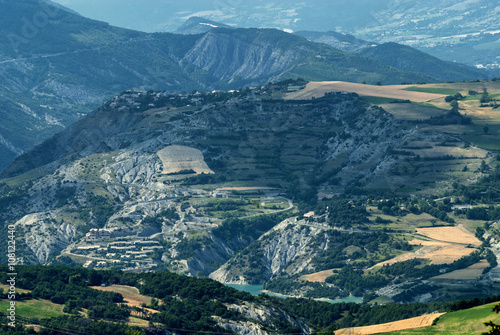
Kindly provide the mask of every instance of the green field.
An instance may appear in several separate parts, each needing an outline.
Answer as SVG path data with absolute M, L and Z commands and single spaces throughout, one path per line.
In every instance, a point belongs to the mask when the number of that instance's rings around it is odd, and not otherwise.
M 470 134 L 472 135 L 462 135 L 461 138 L 466 141 L 471 143 L 483 149 L 488 150 L 500 150 L 500 138 L 497 134 L 497 136 L 491 135 L 474 135 Z
M 400 335 L 407 334 L 434 334 L 453 335 L 460 334 L 464 335 L 469 334 L 480 334 L 490 329 L 482 324 L 491 320 L 496 323 L 500 323 L 500 316 L 492 312 L 492 307 L 498 303 L 492 303 L 476 307 L 470 309 L 447 313 L 440 318 L 435 326 L 421 328 L 417 329 L 387 333 L 386 334 Z
M 32 299 L 34 300 L 20 301 L 16 301 L 16 315 L 20 317 L 28 318 L 32 319 L 33 318 L 41 319 L 61 316 L 66 314 L 62 312 L 63 305 L 55 304 L 48 300 L 39 299 Z M 5 311 L 9 307 L 10 301 L 3 299 L 0 302 L 0 310 Z

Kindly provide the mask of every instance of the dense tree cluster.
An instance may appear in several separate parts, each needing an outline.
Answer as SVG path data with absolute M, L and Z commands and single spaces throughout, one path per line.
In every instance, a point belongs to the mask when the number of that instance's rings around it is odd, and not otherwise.
M 483 177 L 476 183 L 469 185 L 461 185 L 455 184 L 453 195 L 459 196 L 462 202 L 469 204 L 483 203 L 492 204 L 500 202 L 500 168 L 496 167 L 494 171 Z
M 265 232 L 269 230 L 289 216 L 289 214 L 284 214 L 264 215 L 243 219 L 233 218 L 224 220 L 221 225 L 211 231 L 213 235 L 229 241 L 235 238 L 241 237 L 246 238 L 250 237 L 255 240 Z
M 196 332 L 229 332 L 216 325 L 213 315 L 225 319 L 245 321 L 245 317 L 238 310 L 227 308 L 228 304 L 256 303 L 265 306 L 281 309 L 289 314 L 302 319 L 313 328 L 328 331 L 340 328 L 389 322 L 437 311 L 456 310 L 468 308 L 500 299 L 499 296 L 451 303 L 411 304 L 401 304 L 381 306 L 371 306 L 352 303 L 343 303 L 333 304 L 304 299 L 283 299 L 262 295 L 257 297 L 225 286 L 212 280 L 181 276 L 171 273 L 125 273 L 117 271 L 96 271 L 79 268 L 31 266 L 18 266 L 18 278 L 17 287 L 32 290 L 31 294 L 45 297 L 50 294 L 57 297 L 57 303 L 66 303 L 67 308 L 75 308 L 87 295 L 90 300 L 95 299 L 94 305 L 88 307 L 89 316 L 105 320 L 101 321 L 76 315 L 67 315 L 38 321 L 20 317 L 19 322 L 38 322 L 42 327 L 40 334 L 45 335 L 59 333 L 98 334 L 122 335 L 126 333 L 131 334 L 151 335 L 174 330 L 180 334 Z M 157 332 L 153 328 L 141 329 L 134 329 L 121 322 L 113 322 L 108 318 L 117 319 L 117 313 L 125 313 L 125 309 L 113 309 L 122 298 L 119 294 L 94 290 L 87 286 L 101 283 L 134 285 L 144 294 L 154 298 L 148 307 L 159 311 L 148 315 L 149 320 L 162 325 Z M 27 329 L 19 325 L 15 328 L 6 326 L 6 318 L 2 316 L 0 326 L 1 334 L 34 334 L 32 330 Z M 297 328 L 284 320 L 272 320 L 276 328 L 268 329 L 279 333 L 298 332 Z M 5 282 L 7 270 L 6 266 L 0 266 L 0 279 Z M 50 292 L 49 284 L 54 284 L 58 292 Z
M 327 283 L 311 282 L 301 280 L 297 280 L 299 275 L 288 277 L 279 277 L 265 283 L 264 289 L 287 295 L 293 295 L 298 291 L 302 292 L 302 296 L 306 298 L 324 298 L 335 299 L 342 295 L 341 291 L 337 288 Z
M 472 120 L 469 116 L 461 114 L 458 110 L 458 107 L 455 106 L 453 109 L 445 114 L 437 116 L 434 116 L 421 122 L 426 123 L 433 125 L 442 125 L 459 124 L 464 125 L 471 124 Z M 456 103 L 456 100 L 451 101 Z
M 397 304 L 378 306 L 374 306 L 351 303 L 338 303 L 334 304 L 304 299 L 282 299 L 270 297 L 276 304 L 291 311 L 295 315 L 303 318 L 307 320 L 316 327 L 322 329 L 326 332 L 341 328 L 369 325 L 394 321 L 400 319 L 408 318 L 438 311 L 444 311 L 448 308 L 448 303 L 436 303 L 424 304 L 420 303 L 406 304 Z
M 411 250 L 411 246 L 406 242 L 395 238 L 384 232 L 346 233 L 333 230 L 327 232 L 328 236 L 328 246 L 324 252 L 313 258 L 313 263 L 318 271 L 336 268 L 343 268 L 346 264 L 346 260 L 349 259 L 352 261 L 356 260 L 358 267 L 375 265 L 376 258 L 372 259 L 368 256 L 373 256 L 380 252 L 386 248 L 391 249 L 391 248 L 407 250 Z M 311 247 L 314 248 L 320 245 L 323 239 L 322 237 L 318 237 Z M 356 247 L 359 249 L 351 253 L 346 253 L 347 247 Z
M 323 202 L 314 208 L 315 214 L 320 215 L 327 213 L 327 217 L 328 223 L 332 226 L 350 227 L 355 224 L 362 224 L 370 222 L 367 217 L 368 215 L 364 203 L 360 201 L 337 198 L 333 198 Z
M 466 214 L 467 219 L 474 220 L 494 221 L 500 219 L 500 206 L 494 206 L 493 205 L 486 207 L 476 207 L 459 210 L 455 210 L 455 214 Z
M 346 291 L 351 293 L 355 296 L 362 296 L 366 290 L 371 290 L 385 286 L 387 283 L 387 279 L 385 276 L 377 274 L 364 274 L 364 271 L 356 269 L 351 266 L 345 266 L 336 274 L 327 278 L 325 282 L 333 284 L 341 288 Z
M 454 223 L 454 220 L 446 214 L 452 211 L 452 208 L 449 197 L 441 202 L 419 198 L 406 199 L 402 198 L 390 198 L 379 202 L 378 201 L 377 208 L 387 215 L 398 216 L 404 216 L 409 213 L 412 213 L 418 215 L 422 213 L 422 212 L 431 215 L 440 220 L 449 223 Z

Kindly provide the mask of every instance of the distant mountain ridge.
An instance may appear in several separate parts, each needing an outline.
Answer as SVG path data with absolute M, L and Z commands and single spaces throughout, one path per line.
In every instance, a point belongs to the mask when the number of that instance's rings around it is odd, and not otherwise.
M 191 17 L 181 26 L 172 33 L 185 35 L 200 34 L 205 33 L 209 31 L 214 28 L 231 28 L 230 26 L 217 22 L 200 17 Z
M 365 41 L 348 34 L 343 34 L 338 32 L 332 31 L 325 32 L 307 31 L 299 31 L 293 33 L 297 35 L 305 38 L 311 41 L 322 43 L 329 45 L 341 50 L 350 52 L 359 50 L 376 44 L 371 42 Z
M 276 0 L 256 0 L 252 2 L 236 1 L 216 1 L 194 0 L 188 2 L 178 2 L 151 0 L 148 8 L 138 0 L 56 0 L 89 17 L 96 18 L 119 26 L 144 31 L 173 31 L 183 23 L 188 16 L 201 16 L 214 21 L 230 23 L 233 27 L 252 27 L 288 29 L 294 31 L 335 31 L 353 35 L 359 38 L 379 43 L 394 42 L 412 46 L 445 60 L 458 62 L 474 66 L 483 66 L 492 70 L 500 71 L 498 56 L 500 47 L 500 26 L 498 18 L 498 1 L 484 0 L 465 1 L 447 0 L 436 1 L 430 0 L 358 0 L 354 1 L 332 0 L 317 0 L 310 2 L 299 0 L 289 0 L 285 2 Z M 168 10 L 172 13 L 169 17 L 159 14 Z M 499 75 L 492 71 L 493 76 Z
M 399 69 L 403 71 L 428 73 L 445 81 L 451 81 L 456 80 L 457 76 L 465 76 L 471 78 L 480 74 L 480 70 L 458 63 L 444 61 L 412 47 L 391 42 L 367 47 L 362 49 L 357 52 L 358 55 L 379 61 L 385 64 Z

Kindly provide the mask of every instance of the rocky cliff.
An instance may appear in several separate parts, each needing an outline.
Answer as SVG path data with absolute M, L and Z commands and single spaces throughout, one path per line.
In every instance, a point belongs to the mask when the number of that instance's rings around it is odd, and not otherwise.
M 304 219 L 300 220 L 295 217 L 283 221 L 261 237 L 247 248 L 211 274 L 210 278 L 228 284 L 260 284 L 280 274 L 285 273 L 291 275 L 315 269 L 312 259 L 327 248 L 328 240 L 324 232 L 330 229 L 327 225 L 313 225 Z M 320 238 L 321 243 L 313 248 L 314 242 Z M 259 275 L 255 276 L 256 271 Z

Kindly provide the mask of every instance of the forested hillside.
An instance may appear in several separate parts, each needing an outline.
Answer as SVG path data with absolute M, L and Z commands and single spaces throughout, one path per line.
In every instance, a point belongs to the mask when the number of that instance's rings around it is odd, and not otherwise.
M 182 334 L 189 334 L 197 332 L 209 332 L 240 333 L 258 330 L 261 334 L 284 333 L 329 333 L 335 329 L 393 321 L 438 311 L 456 311 L 499 300 L 498 296 L 475 300 L 446 303 L 369 306 L 350 303 L 332 304 L 303 299 L 283 299 L 266 296 L 254 296 L 225 286 L 212 280 L 193 278 L 167 273 L 147 273 L 137 274 L 114 271 L 99 271 L 65 267 L 19 266 L 16 289 L 23 292 L 17 295 L 17 309 L 36 301 L 44 302 L 34 314 L 41 316 L 37 319 L 25 314 L 16 316 L 17 324 L 15 328 L 7 326 L 5 315 L 0 326 L 4 334 L 28 334 L 79 333 L 122 334 L 126 332 L 138 334 L 155 334 L 172 331 Z M 149 299 L 149 304 L 134 305 L 124 300 L 122 294 L 113 291 L 126 289 L 130 291 L 137 287 L 139 293 L 133 296 L 137 299 Z M 47 316 L 49 306 L 59 306 L 59 316 Z M 6 282 L 7 267 L 1 268 L 2 282 Z M 38 332 L 24 326 L 28 325 L 39 325 Z M 7 296 L 4 292 L 0 305 Z M 142 320 L 142 326 L 133 325 Z M 112 291 L 103 291 L 106 287 Z

